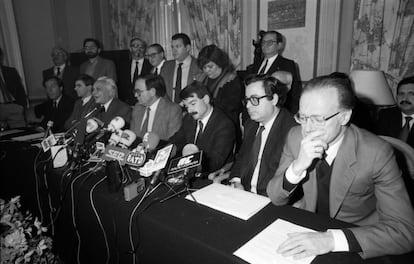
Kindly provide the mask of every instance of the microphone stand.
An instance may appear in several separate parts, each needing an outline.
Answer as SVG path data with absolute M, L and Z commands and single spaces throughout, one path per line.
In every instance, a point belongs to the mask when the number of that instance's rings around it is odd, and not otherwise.
M 195 198 L 192 194 L 192 191 L 195 191 L 196 189 L 191 188 L 190 183 L 189 169 L 187 167 L 184 171 L 183 175 L 183 179 L 184 187 L 183 189 L 167 197 L 163 198 L 160 202 L 164 202 L 170 199 L 180 195 L 183 193 L 187 193 L 187 195 L 190 195 L 193 200 L 196 204 L 198 204 L 197 200 Z

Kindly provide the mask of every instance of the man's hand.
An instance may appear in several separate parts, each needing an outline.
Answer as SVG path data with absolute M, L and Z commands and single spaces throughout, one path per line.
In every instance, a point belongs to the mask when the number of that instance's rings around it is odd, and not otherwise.
M 331 232 L 302 232 L 298 233 L 292 233 L 288 234 L 289 238 L 278 247 L 277 253 L 281 254 L 285 257 L 291 256 L 295 259 L 301 259 L 306 257 L 319 255 L 327 253 L 334 249 L 334 240 L 333 236 Z
M 312 132 L 307 135 L 302 139 L 299 154 L 297 159 L 292 163 L 292 167 L 293 171 L 296 175 L 299 175 L 309 167 L 315 158 L 322 158 L 325 151 L 328 147 L 327 143 L 319 138 L 326 132 L 319 130 L 317 130 Z

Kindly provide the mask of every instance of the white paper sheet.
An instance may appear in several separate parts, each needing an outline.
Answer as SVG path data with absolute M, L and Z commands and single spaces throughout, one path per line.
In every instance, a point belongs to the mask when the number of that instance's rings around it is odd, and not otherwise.
M 313 232 L 315 231 L 289 222 L 281 219 L 278 219 L 233 253 L 235 255 L 252 264 L 309 264 L 316 256 L 295 260 L 291 257 L 287 258 L 275 252 L 281 243 L 282 243 L 288 238 L 287 234 L 295 232 Z
M 213 183 L 193 193 L 192 194 L 196 201 L 199 203 L 220 211 L 242 219 L 247 220 L 267 205 L 271 200 L 267 197 L 263 196 L 224 185 L 216 183 Z M 187 194 L 186 199 L 193 201 L 193 198 Z

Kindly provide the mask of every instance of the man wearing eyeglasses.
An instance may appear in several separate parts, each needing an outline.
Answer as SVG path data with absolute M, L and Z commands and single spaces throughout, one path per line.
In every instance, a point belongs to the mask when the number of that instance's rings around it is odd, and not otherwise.
M 358 226 L 344 229 L 329 229 L 325 232 L 297 233 L 293 234 L 275 250 L 280 254 L 297 258 L 323 254 L 333 251 L 355 252 L 366 258 L 392 254 L 402 254 L 414 250 L 414 213 L 391 146 L 378 137 L 349 123 L 355 101 L 355 96 L 350 83 L 341 78 L 322 76 L 311 80 L 304 89 L 300 99 L 300 108 L 295 118 L 302 126 L 291 129 L 286 141 L 278 170 L 268 185 L 267 192 L 273 203 L 277 205 L 288 204 L 298 189 L 303 188 L 303 197 L 296 205 L 306 210 L 328 217 L 351 223 Z
M 119 88 L 118 95 L 120 99 L 130 105 L 134 105 L 137 101 L 134 95 L 134 86 L 135 82 L 139 77 L 144 76 L 150 73 L 152 67 L 149 61 L 145 57 L 147 46 L 146 42 L 139 38 L 135 37 L 130 40 L 130 55 L 129 60 L 126 60 L 119 64 Z
M 147 48 L 146 57 L 149 61 L 152 66 L 151 73 L 154 74 L 159 75 L 164 64 L 165 60 L 164 50 L 162 46 L 157 43 L 153 43 L 155 44 L 152 44 Z
M 289 91 L 286 103 L 286 107 L 293 113 L 296 113 L 298 106 L 298 102 L 301 90 L 301 86 L 297 69 L 296 63 L 292 60 L 286 58 L 282 56 L 282 52 L 284 48 L 284 42 L 282 34 L 276 31 L 266 31 L 261 40 L 261 47 L 263 58 L 260 62 L 254 64 L 248 67 L 248 74 L 263 74 L 270 75 L 277 71 L 286 71 L 291 73 L 293 78 L 291 91 Z
M 235 162 L 230 174 L 230 181 L 234 187 L 262 195 L 267 196 L 266 187 L 279 165 L 279 161 L 285 140 L 290 128 L 296 125 L 293 115 L 287 110 L 283 108 L 283 104 L 286 98 L 287 87 L 273 77 L 261 75 L 247 80 L 246 85 L 245 98 L 244 102 L 250 117 L 245 124 L 245 132 L 243 141 Z M 223 174 L 217 177 L 216 181 L 227 176 Z

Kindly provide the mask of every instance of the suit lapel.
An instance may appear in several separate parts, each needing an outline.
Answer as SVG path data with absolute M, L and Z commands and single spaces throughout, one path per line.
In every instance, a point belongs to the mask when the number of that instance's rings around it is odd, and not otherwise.
M 279 71 L 280 69 L 280 65 L 282 58 L 283 57 L 279 54 L 272 64 L 268 71 L 267 70 L 268 75 L 270 73 L 276 72 L 274 71 Z
M 159 128 L 163 127 L 162 125 L 165 121 L 165 119 L 167 115 L 164 110 L 165 108 L 165 102 L 163 98 L 162 99 L 161 97 L 156 110 L 153 121 L 152 131 L 154 131 L 154 128 Z M 157 132 L 159 132 L 158 130 Z

